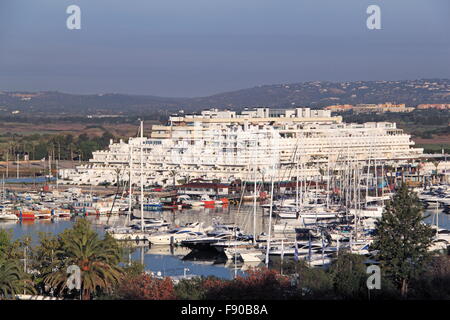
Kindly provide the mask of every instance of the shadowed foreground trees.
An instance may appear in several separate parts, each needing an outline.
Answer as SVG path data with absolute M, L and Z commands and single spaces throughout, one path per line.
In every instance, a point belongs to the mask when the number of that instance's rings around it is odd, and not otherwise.
M 122 269 L 118 265 L 121 259 L 121 252 L 116 241 L 106 234 L 105 239 L 100 239 L 98 234 L 92 229 L 90 223 L 84 219 L 79 219 L 71 229 L 67 229 L 58 236 L 58 247 L 54 258 L 49 268 L 42 269 L 48 271 L 43 277 L 43 282 L 48 286 L 52 288 L 59 294 L 67 293 L 67 280 L 70 275 L 67 272 L 67 268 L 72 265 L 78 266 L 81 270 L 81 290 L 83 299 L 90 299 L 97 291 L 108 292 L 121 280 L 123 274 Z
M 116 298 L 127 300 L 171 300 L 176 298 L 173 283 L 170 278 L 158 279 L 150 275 L 145 273 L 138 275 L 125 278 L 118 287 L 116 293 Z
M 21 269 L 24 268 L 20 266 L 14 261 L 0 261 L 0 299 L 14 299 L 16 294 L 20 294 L 27 293 L 34 294 L 36 291 L 34 287 L 30 277 Z
M 239 276 L 235 279 L 231 281 L 227 281 L 211 278 L 207 278 L 203 283 L 204 288 L 206 289 L 204 297 L 206 299 L 239 299 L 243 300 L 254 299 L 259 299 L 263 300 L 272 299 L 286 299 L 290 294 L 291 285 L 289 277 L 281 275 L 277 271 L 264 268 L 261 269 L 248 270 L 247 276 L 243 277 Z
M 403 297 L 407 296 L 409 283 L 411 279 L 419 277 L 424 270 L 432 254 L 428 250 L 432 242 L 434 233 L 431 227 L 423 223 L 423 208 L 415 193 L 411 192 L 404 183 L 391 200 L 389 201 L 384 212 L 381 220 L 376 224 L 375 241 L 372 247 L 378 251 L 376 259 L 380 261 L 382 270 L 385 276 L 389 277 L 400 290 Z
M 4 230 L 0 230 L 0 299 L 14 299 L 16 294 L 28 293 L 32 294 L 36 292 L 30 275 L 25 272 L 25 268 L 23 262 L 24 255 L 23 246 L 28 245 L 29 243 L 29 239 L 18 240 L 12 241 L 12 233 L 8 232 Z

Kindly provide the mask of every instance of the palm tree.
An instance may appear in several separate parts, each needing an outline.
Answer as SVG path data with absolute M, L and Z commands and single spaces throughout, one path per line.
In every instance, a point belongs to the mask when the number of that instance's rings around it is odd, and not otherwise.
M 6 261 L 0 261 L 0 299 L 15 298 L 15 295 L 20 292 L 35 293 L 35 290 L 31 282 L 27 276 L 21 269 L 15 261 L 8 260 Z
M 110 291 L 121 279 L 123 274 L 122 270 L 118 265 L 121 259 L 121 252 L 115 240 L 107 235 L 104 239 L 100 239 L 97 233 L 91 229 L 89 222 L 83 219 L 77 221 L 73 228 L 65 231 L 60 237 L 61 247 L 57 253 L 59 259 L 55 261 L 53 270 L 57 270 L 44 276 L 44 282 L 51 287 L 60 293 L 67 289 L 67 282 L 69 275 L 67 272 L 67 268 L 72 265 L 78 266 L 81 271 L 81 293 L 84 300 L 90 299 L 97 290 Z
M 437 161 L 433 161 L 433 163 L 435 167 L 434 175 L 435 179 L 434 179 L 433 183 L 437 183 L 435 181 L 437 180 L 438 176 L 438 171 L 439 163 L 441 162 Z M 432 175 L 433 177 L 433 174 Z

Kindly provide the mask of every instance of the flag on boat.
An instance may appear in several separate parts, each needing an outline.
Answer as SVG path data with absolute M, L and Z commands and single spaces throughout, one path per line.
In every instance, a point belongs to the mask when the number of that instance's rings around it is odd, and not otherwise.
M 299 261 L 298 250 L 297 236 L 296 238 L 295 236 L 295 246 L 294 255 L 294 259 L 297 263 Z

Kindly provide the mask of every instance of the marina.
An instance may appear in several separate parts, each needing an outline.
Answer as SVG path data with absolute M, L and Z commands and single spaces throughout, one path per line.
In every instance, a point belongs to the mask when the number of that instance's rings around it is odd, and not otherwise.
M 55 178 L 36 184 L 36 180 L 29 181 L 30 190 L 13 190 L 10 180 L 3 179 L 0 223 L 13 229 L 16 235 L 28 235 L 42 228 L 66 229 L 75 219 L 89 219 L 100 234 L 108 234 L 129 251 L 128 263 L 138 260 L 152 273 L 160 276 L 167 275 L 168 270 L 182 270 L 184 278 L 188 269 L 195 275 L 214 275 L 227 278 L 236 276 L 250 266 L 274 266 L 273 262 L 288 259 L 303 260 L 311 267 L 328 268 L 343 250 L 363 256 L 370 262 L 376 254 L 371 247 L 376 225 L 399 186 L 406 184 L 415 191 L 430 216 L 425 216 L 429 224 L 433 226 L 435 235 L 429 251 L 447 251 L 450 239 L 446 216 L 450 211 L 449 163 L 446 158 L 430 171 L 429 162 L 423 161 L 423 149 L 413 147 L 414 142 L 392 123 L 345 124 L 340 117 L 332 117 L 329 111 L 305 108 L 281 109 L 256 108 L 239 113 L 214 109 L 191 115 L 172 115 L 167 126 L 152 126 L 151 138 L 144 137 L 144 122 L 140 121 L 138 136 L 118 143 L 111 141 L 108 150 L 95 151 L 90 165 L 58 170 Z M 97 192 L 103 185 L 109 192 Z
M 295 199 L 279 199 L 273 203 L 275 210 L 266 201 L 253 206 L 252 201 L 239 204 L 224 204 L 206 205 L 188 208 L 142 211 L 138 208 L 133 208 L 130 216 L 125 205 L 118 212 L 107 210 L 91 212 L 84 207 L 75 207 L 81 200 L 48 200 L 53 196 L 63 197 L 61 193 L 48 193 L 7 194 L 0 216 L 0 228 L 13 231 L 14 238 L 26 236 L 37 242 L 39 232 L 49 232 L 55 235 L 72 226 L 76 219 L 88 219 L 99 234 L 111 233 L 125 247 L 128 253 L 127 262 L 136 261 L 143 263 L 147 271 L 162 276 L 186 277 L 191 276 L 215 276 L 227 279 L 243 274 L 247 269 L 266 265 L 271 267 L 274 260 L 301 258 L 306 260 L 311 267 L 327 267 L 343 249 L 371 258 L 370 246 L 373 218 L 367 217 L 356 224 L 351 220 L 345 222 L 345 211 L 335 210 L 333 216 L 328 213 L 320 218 L 326 204 L 316 205 L 319 210 L 314 213 L 312 203 L 307 208 L 310 213 L 296 212 L 296 218 L 282 216 L 279 212 L 284 212 L 283 203 L 295 203 Z M 429 208 L 424 212 L 425 222 L 439 230 L 433 250 L 446 250 L 450 242 L 450 223 L 446 201 L 449 190 L 444 187 L 436 187 L 418 195 L 423 199 L 442 199 L 441 206 Z M 36 214 L 32 219 L 30 214 L 16 213 L 15 218 L 2 217 L 12 206 L 10 198 L 21 204 L 20 208 L 33 204 L 41 214 Z M 96 203 L 108 203 L 104 197 L 89 196 L 91 202 L 85 203 L 94 208 Z M 50 204 L 54 209 L 45 209 L 45 203 Z M 132 235 L 131 238 L 121 237 L 122 233 Z M 63 203 L 60 209 L 56 203 Z M 335 207 L 330 201 L 329 208 Z M 68 214 L 62 217 L 63 212 Z
M 17 312 L 20 301 L 57 301 L 67 312 L 76 301 L 90 301 L 75 309 L 85 315 L 88 307 L 116 314 L 135 309 L 123 307 L 131 302 L 175 320 L 204 315 L 211 318 L 250 317 L 277 318 L 284 311 L 319 310 L 335 318 L 341 309 L 347 318 L 352 308 L 335 306 L 354 301 L 367 312 L 367 301 L 401 301 L 450 300 L 450 55 L 448 1 L 379 1 L 371 4 L 358 1 L 188 1 L 74 1 L 66 4 L 54 1 L 2 0 L 2 46 L 0 84 L 0 303 Z M 29 310 L 36 315 L 41 304 L 35 302 Z M 42 315 L 54 310 L 44 302 Z

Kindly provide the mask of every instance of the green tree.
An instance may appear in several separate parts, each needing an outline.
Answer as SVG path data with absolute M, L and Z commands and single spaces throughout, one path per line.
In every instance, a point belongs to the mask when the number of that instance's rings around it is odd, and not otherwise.
M 361 255 L 352 254 L 344 251 L 345 252 L 340 253 L 338 257 L 331 266 L 330 271 L 333 282 L 334 289 L 337 295 L 345 299 L 358 299 L 366 297 L 367 289 L 366 282 L 367 278 L 366 269 L 364 262 L 367 259 Z
M 446 300 L 450 299 L 450 257 L 445 254 L 433 256 L 424 274 L 420 277 L 411 281 L 411 285 L 410 296 L 420 299 L 439 299 Z
M 124 276 L 129 277 L 135 277 L 140 275 L 144 273 L 145 271 L 145 266 L 141 263 L 136 261 L 132 261 L 129 265 L 123 267 L 123 270 Z
M 31 265 L 33 269 L 39 271 L 35 274 L 35 278 L 34 280 L 37 287 L 44 291 L 45 291 L 45 285 L 43 281 L 43 275 L 51 273 L 54 265 L 58 258 L 57 254 L 59 249 L 60 245 L 58 238 L 50 233 L 42 232 L 38 233 L 39 241 L 39 245 L 33 248 L 31 253 L 32 261 Z
M 402 297 L 407 297 L 409 281 L 418 275 L 423 271 L 430 256 L 428 249 L 432 242 L 434 232 L 431 227 L 424 224 L 422 215 L 423 209 L 415 193 L 411 192 L 404 183 L 392 199 L 387 205 L 381 220 L 376 224 L 375 237 L 373 248 L 378 251 L 377 258 L 381 263 L 383 273 L 390 277 L 401 291 Z
M 57 258 L 52 265 L 52 271 L 44 276 L 44 283 L 55 289 L 62 294 L 67 287 L 67 280 L 69 276 L 66 269 L 71 265 L 77 265 L 81 270 L 81 284 L 82 298 L 88 300 L 98 291 L 109 292 L 120 280 L 123 274 L 122 269 L 118 265 L 121 259 L 121 251 L 115 240 L 107 234 L 104 239 L 100 239 L 97 233 L 91 227 L 90 223 L 84 219 L 79 219 L 71 229 L 67 229 L 59 235 L 59 239 L 60 245 L 57 251 Z
M 201 300 L 205 299 L 206 291 L 207 291 L 203 284 L 205 278 L 198 277 L 190 279 L 182 279 L 175 285 L 175 289 L 176 295 L 178 300 Z
M 24 258 L 24 251 L 23 249 L 29 246 L 30 239 L 24 239 L 12 240 L 12 233 L 4 230 L 0 230 L 0 299 L 10 298 L 14 298 L 15 294 L 24 292 L 29 293 L 34 293 L 35 291 L 31 280 L 28 274 L 23 270 L 24 268 L 19 261 Z
M 6 258 L 7 255 L 11 246 L 11 240 L 12 236 L 11 232 L 7 231 L 3 229 L 0 229 L 0 260 Z
M 6 299 L 10 298 L 14 299 L 16 294 L 21 293 L 30 293 L 34 294 L 35 292 L 32 282 L 29 277 L 22 269 L 16 261 L 7 260 L 9 261 L 2 260 L 4 261 L 0 261 L 0 299 Z
M 5 260 L 16 261 L 23 260 L 25 251 L 30 247 L 31 239 L 30 237 L 24 237 L 19 239 L 13 240 L 12 237 L 12 232 L 4 230 L 0 230 L 0 260 Z

